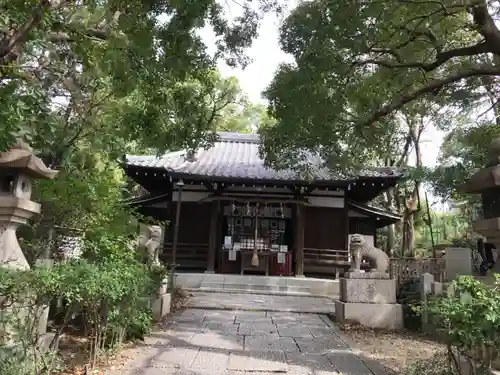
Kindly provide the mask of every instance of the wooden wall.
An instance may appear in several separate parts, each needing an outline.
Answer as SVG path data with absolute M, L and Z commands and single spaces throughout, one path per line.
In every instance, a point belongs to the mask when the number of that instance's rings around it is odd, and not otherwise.
M 345 223 L 345 211 L 340 208 L 318 207 L 304 206 L 304 248 L 333 249 L 346 249 L 346 237 L 345 232 L 347 229 Z
M 304 206 L 304 272 L 305 276 L 334 278 L 339 275 L 338 267 L 343 267 L 348 265 L 348 259 L 346 239 L 347 239 L 347 229 L 346 211 L 342 208 L 318 207 Z
M 359 234 L 375 236 L 376 234 L 376 229 L 375 222 L 371 218 L 366 218 L 350 217 L 349 220 L 349 234 L 353 234 L 357 233 Z
M 196 272 L 206 270 L 208 265 L 208 245 L 209 241 L 211 205 L 210 203 L 187 202 L 182 202 L 181 206 L 176 257 L 176 261 L 179 270 Z M 168 209 L 170 218 L 169 228 L 166 233 L 164 241 L 164 250 L 161 258 L 165 263 L 170 264 L 172 255 L 172 246 L 175 224 L 176 202 L 171 202 Z

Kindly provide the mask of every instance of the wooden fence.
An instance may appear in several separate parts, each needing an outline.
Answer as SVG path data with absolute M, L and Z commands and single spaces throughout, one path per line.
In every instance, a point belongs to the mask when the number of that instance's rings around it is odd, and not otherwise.
M 436 281 L 443 282 L 445 273 L 445 258 L 426 258 L 422 259 L 408 258 L 390 258 L 390 268 L 389 270 L 391 277 L 396 279 L 398 284 L 411 279 L 419 279 L 421 274 L 428 273 L 433 275 Z

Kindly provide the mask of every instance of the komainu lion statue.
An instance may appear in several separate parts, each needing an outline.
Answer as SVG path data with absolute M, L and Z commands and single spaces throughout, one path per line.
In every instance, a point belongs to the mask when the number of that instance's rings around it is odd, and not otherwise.
M 138 240 L 138 248 L 146 250 L 147 260 L 148 266 L 156 266 L 160 265 L 159 254 L 161 249 L 162 235 L 162 227 L 156 225 L 152 225 L 147 227 L 147 229 L 140 234 Z
M 359 272 L 361 268 L 361 261 L 365 260 L 369 262 L 371 272 L 377 272 L 384 273 L 388 272 L 389 264 L 389 256 L 381 250 L 367 243 L 367 242 L 364 236 L 360 234 L 353 234 L 350 240 L 351 267 L 350 272 Z

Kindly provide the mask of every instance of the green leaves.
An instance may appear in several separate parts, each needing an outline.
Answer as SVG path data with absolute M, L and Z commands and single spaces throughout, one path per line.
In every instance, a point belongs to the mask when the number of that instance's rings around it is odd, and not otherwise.
M 458 350 L 461 355 L 478 360 L 483 368 L 489 368 L 491 362 L 498 358 L 497 349 L 500 343 L 499 339 L 500 329 L 500 297 L 498 279 L 496 274 L 497 282 L 494 286 L 488 286 L 470 276 L 463 276 L 453 282 L 453 288 L 456 294 L 450 297 L 442 296 L 431 298 L 427 307 L 431 318 L 436 327 L 442 334 L 449 346 Z
M 481 21 L 477 18 L 471 21 L 470 12 L 480 10 L 480 3 L 472 6 L 445 1 L 437 3 L 420 0 L 408 2 L 365 2 L 361 4 L 349 0 L 331 1 L 317 0 L 301 3 L 287 18 L 281 30 L 280 42 L 283 50 L 294 57 L 294 64 L 282 64 L 266 92 L 271 113 L 278 121 L 277 126 L 263 132 L 268 162 L 277 166 L 280 161 L 289 160 L 292 166 L 300 159 L 294 148 L 320 152 L 325 159 L 332 159 L 343 168 L 342 163 L 367 164 L 395 143 L 393 135 L 401 132 L 401 117 L 405 111 L 415 112 L 414 108 L 420 108 L 419 113 L 444 126 L 452 116 L 442 113 L 436 118 L 432 113 L 441 108 L 464 108 L 467 102 L 467 110 L 481 103 L 480 86 L 484 85 L 482 76 L 492 79 L 500 73 L 480 42 L 485 36 L 481 34 Z M 490 16 L 487 9 L 484 20 Z M 488 41 L 488 49 L 494 48 Z M 383 157 L 393 159 L 392 154 Z
M 233 64 L 245 63 L 244 49 L 249 46 L 257 33 L 259 21 L 264 11 L 280 11 L 276 0 L 259 2 L 258 7 L 246 0 L 240 3 L 242 14 L 231 21 L 226 19 L 226 9 L 213 0 L 167 2 L 163 0 L 133 1 L 110 0 L 103 2 L 62 3 L 57 6 L 49 2 L 36 15 L 36 2 L 9 1 L 3 8 L 8 9 L 2 16 L 5 30 L 22 31 L 23 37 L 18 39 L 9 51 L 0 49 L 0 119 L 3 127 L 0 136 L 0 149 L 7 149 L 17 135 L 26 137 L 47 163 L 55 167 L 61 166 L 73 150 L 83 146 L 97 147 L 106 152 L 114 151 L 132 141 L 139 142 L 144 147 L 154 147 L 162 150 L 203 145 L 208 131 L 213 129 L 213 112 L 218 115 L 219 103 L 234 101 L 234 88 L 215 74 L 214 69 L 218 58 L 231 60 Z M 199 29 L 212 24 L 217 40 L 218 51 L 216 58 L 210 55 L 197 33 Z M 37 20 L 23 32 L 22 25 L 33 17 Z M 0 32 L 0 39 L 6 40 L 11 36 Z

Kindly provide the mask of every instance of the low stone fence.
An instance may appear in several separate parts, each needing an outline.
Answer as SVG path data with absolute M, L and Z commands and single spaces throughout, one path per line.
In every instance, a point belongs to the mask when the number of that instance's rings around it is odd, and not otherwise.
M 445 293 L 451 297 L 454 293 L 453 289 L 451 285 L 440 281 L 436 281 L 434 275 L 429 273 L 425 273 L 420 275 L 420 296 L 422 304 L 425 305 L 430 295 L 431 296 L 436 296 L 441 295 Z M 421 317 L 422 329 L 423 332 L 428 332 L 432 329 L 429 322 L 428 312 L 423 308 Z

